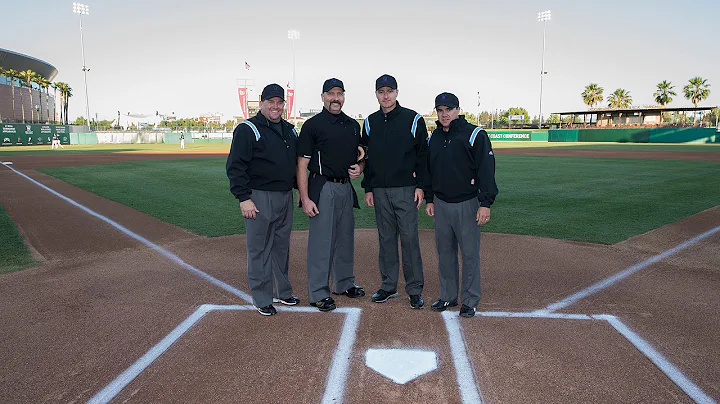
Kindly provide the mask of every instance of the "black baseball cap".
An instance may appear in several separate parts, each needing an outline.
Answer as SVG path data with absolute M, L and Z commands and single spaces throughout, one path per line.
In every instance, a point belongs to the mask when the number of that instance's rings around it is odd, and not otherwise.
M 444 92 L 440 94 L 435 98 L 435 109 L 439 106 L 446 106 L 450 108 L 455 108 L 459 107 L 459 100 L 455 95 L 451 93 Z
M 322 92 L 327 92 L 333 88 L 338 87 L 345 91 L 343 82 L 340 80 L 336 78 L 332 78 L 326 80 L 323 85 Z
M 269 100 L 274 97 L 280 97 L 283 101 L 285 100 L 284 95 L 284 89 L 279 85 L 274 83 L 266 86 L 263 90 L 261 96 L 261 101 Z
M 397 83 L 395 78 L 394 77 L 387 74 L 385 74 L 381 76 L 376 80 L 376 91 L 383 87 L 389 87 L 392 89 L 397 89 Z

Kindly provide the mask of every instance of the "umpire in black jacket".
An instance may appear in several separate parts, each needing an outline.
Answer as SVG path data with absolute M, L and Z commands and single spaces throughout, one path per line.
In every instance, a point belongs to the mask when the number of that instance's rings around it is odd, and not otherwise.
M 426 213 L 435 218 L 435 236 L 439 262 L 440 286 L 440 299 L 431 305 L 433 310 L 441 311 L 458 305 L 458 244 L 462 255 L 462 304 L 460 316 L 473 317 L 480 298 L 480 227 L 490 220 L 490 207 L 496 198 L 498 190 L 495 180 L 495 161 L 491 143 L 486 131 L 467 122 L 463 115 L 459 115 L 459 102 L 455 94 L 443 93 L 436 97 L 435 106 L 438 116 L 437 128 L 428 139 L 428 166 L 430 174 L 425 188 Z
M 397 100 L 398 92 L 396 78 L 385 74 L 376 79 L 376 96 L 381 108 L 366 118 L 363 126 L 361 143 L 369 147 L 363 183 L 366 204 L 375 208 L 379 239 L 379 265 L 382 283 L 379 289 L 371 298 L 373 302 L 381 303 L 398 296 L 397 285 L 399 274 L 398 235 L 401 242 L 403 271 L 406 291 L 412 308 L 422 308 L 424 304 L 421 295 L 424 283 L 418 233 L 418 211 L 425 195 L 421 185 L 426 172 L 427 154 L 427 130 L 423 117 L 414 111 L 400 106 Z
M 292 294 L 292 287 L 288 277 L 289 249 L 293 210 L 293 191 L 296 172 L 297 134 L 292 124 L 282 119 L 285 102 L 283 88 L 277 84 L 270 84 L 264 88 L 261 96 L 260 113 L 236 126 L 233 135 L 233 140 L 226 166 L 231 192 L 239 201 L 246 228 L 247 265 L 248 279 L 255 307 L 263 315 L 269 316 L 276 313 L 273 302 L 294 305 L 300 301 Z

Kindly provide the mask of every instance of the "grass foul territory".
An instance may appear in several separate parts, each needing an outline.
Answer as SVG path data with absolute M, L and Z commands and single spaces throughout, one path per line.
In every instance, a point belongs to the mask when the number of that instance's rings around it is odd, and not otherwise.
M 482 231 L 530 235 L 597 243 L 613 244 L 720 204 L 720 187 L 716 187 L 720 172 L 720 164 L 701 161 L 578 158 L 572 157 L 537 157 L 498 154 L 497 159 L 497 178 L 500 194 L 492 210 L 492 220 Z M 104 197 L 121 203 L 201 235 L 218 236 L 245 232 L 237 201 L 230 195 L 224 159 L 208 159 L 163 161 L 142 161 L 92 166 L 44 169 L 39 170 Z M 362 209 L 355 211 L 357 228 L 375 228 L 374 210 L 363 205 L 364 194 L 357 180 L 355 186 Z M 308 229 L 308 218 L 296 207 L 293 229 Z M 420 228 L 432 228 L 433 221 L 420 208 Z
M 0 207 L 0 274 L 12 272 L 20 270 L 32 265 L 34 262 L 26 245 L 23 239 L 20 235 L 14 223 L 9 217 L 1 205 Z

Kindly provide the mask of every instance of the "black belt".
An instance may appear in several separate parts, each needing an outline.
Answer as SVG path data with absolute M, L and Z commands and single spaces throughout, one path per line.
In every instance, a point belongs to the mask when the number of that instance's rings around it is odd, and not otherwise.
M 348 182 L 349 182 L 349 178 L 340 178 L 330 177 L 326 177 L 328 181 L 336 183 L 344 184 Z
M 321 174 L 312 173 L 313 178 L 317 176 L 319 177 L 323 177 L 328 181 L 330 182 L 343 184 L 347 183 L 351 180 L 350 179 L 346 177 L 342 178 L 338 177 L 330 177 L 319 175 Z

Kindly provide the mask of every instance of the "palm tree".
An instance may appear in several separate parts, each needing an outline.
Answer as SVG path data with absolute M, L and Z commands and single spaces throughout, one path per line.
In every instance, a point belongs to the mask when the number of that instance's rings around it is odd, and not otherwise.
M 609 107 L 614 108 L 629 108 L 632 103 L 632 98 L 629 92 L 623 89 L 619 88 L 608 97 Z
M 684 92 L 685 98 L 691 101 L 695 108 L 697 108 L 697 104 L 708 97 L 710 93 L 709 87 L 711 85 L 707 83 L 707 79 L 703 79 L 700 77 L 695 77 L 689 80 L 689 84 L 684 87 Z
M 29 69 L 28 70 L 22 71 L 18 74 L 19 78 L 25 81 L 28 88 L 28 92 L 30 96 L 31 112 L 31 123 L 34 119 L 34 117 L 32 105 L 33 101 L 32 100 L 32 87 L 31 83 L 35 82 L 36 77 L 36 73 Z M 22 102 L 23 119 L 23 123 L 25 123 L 24 104 L 24 99 Z
M 657 85 L 657 91 L 653 95 L 655 98 L 655 100 L 659 105 L 664 106 L 671 102 L 674 99 L 670 96 L 676 96 L 677 94 L 673 91 L 674 87 L 671 82 L 663 81 Z
M 10 83 L 12 94 L 12 105 L 13 116 L 12 118 L 14 122 L 15 120 L 15 108 L 14 87 L 15 89 L 14 80 L 18 79 L 18 74 L 19 72 L 13 69 L 6 69 L 3 74 L 7 77 L 10 78 L 11 83 Z
M 54 99 L 53 118 L 53 123 L 57 124 L 57 93 L 58 89 L 57 84 L 54 83 L 50 85 L 54 90 Z
M 67 125 L 68 123 L 68 115 L 69 99 L 72 95 L 72 88 L 66 83 L 61 82 L 57 82 L 56 85 L 57 89 L 61 92 L 62 103 L 61 112 L 62 116 L 64 116 L 64 124 Z
M 587 86 L 581 95 L 585 104 L 591 108 L 595 105 L 603 100 L 603 94 L 604 88 L 600 87 L 596 83 L 592 83 Z
M 652 95 L 655 97 L 655 101 L 661 106 L 665 107 L 664 106 L 671 102 L 674 99 L 670 96 L 677 96 L 676 92 L 673 91 L 674 87 L 671 82 L 663 81 L 657 85 L 657 91 Z M 660 124 L 663 120 L 663 115 L 661 112 L 660 117 Z
M 49 88 L 51 84 L 50 80 L 44 77 L 40 76 L 37 81 L 40 87 L 45 90 L 45 96 L 46 106 L 45 111 L 46 109 L 47 118 L 46 123 L 49 123 L 50 119 L 49 118 Z M 42 109 L 42 94 L 41 92 L 40 103 Z M 42 111 L 41 109 L 40 120 L 42 120 Z

